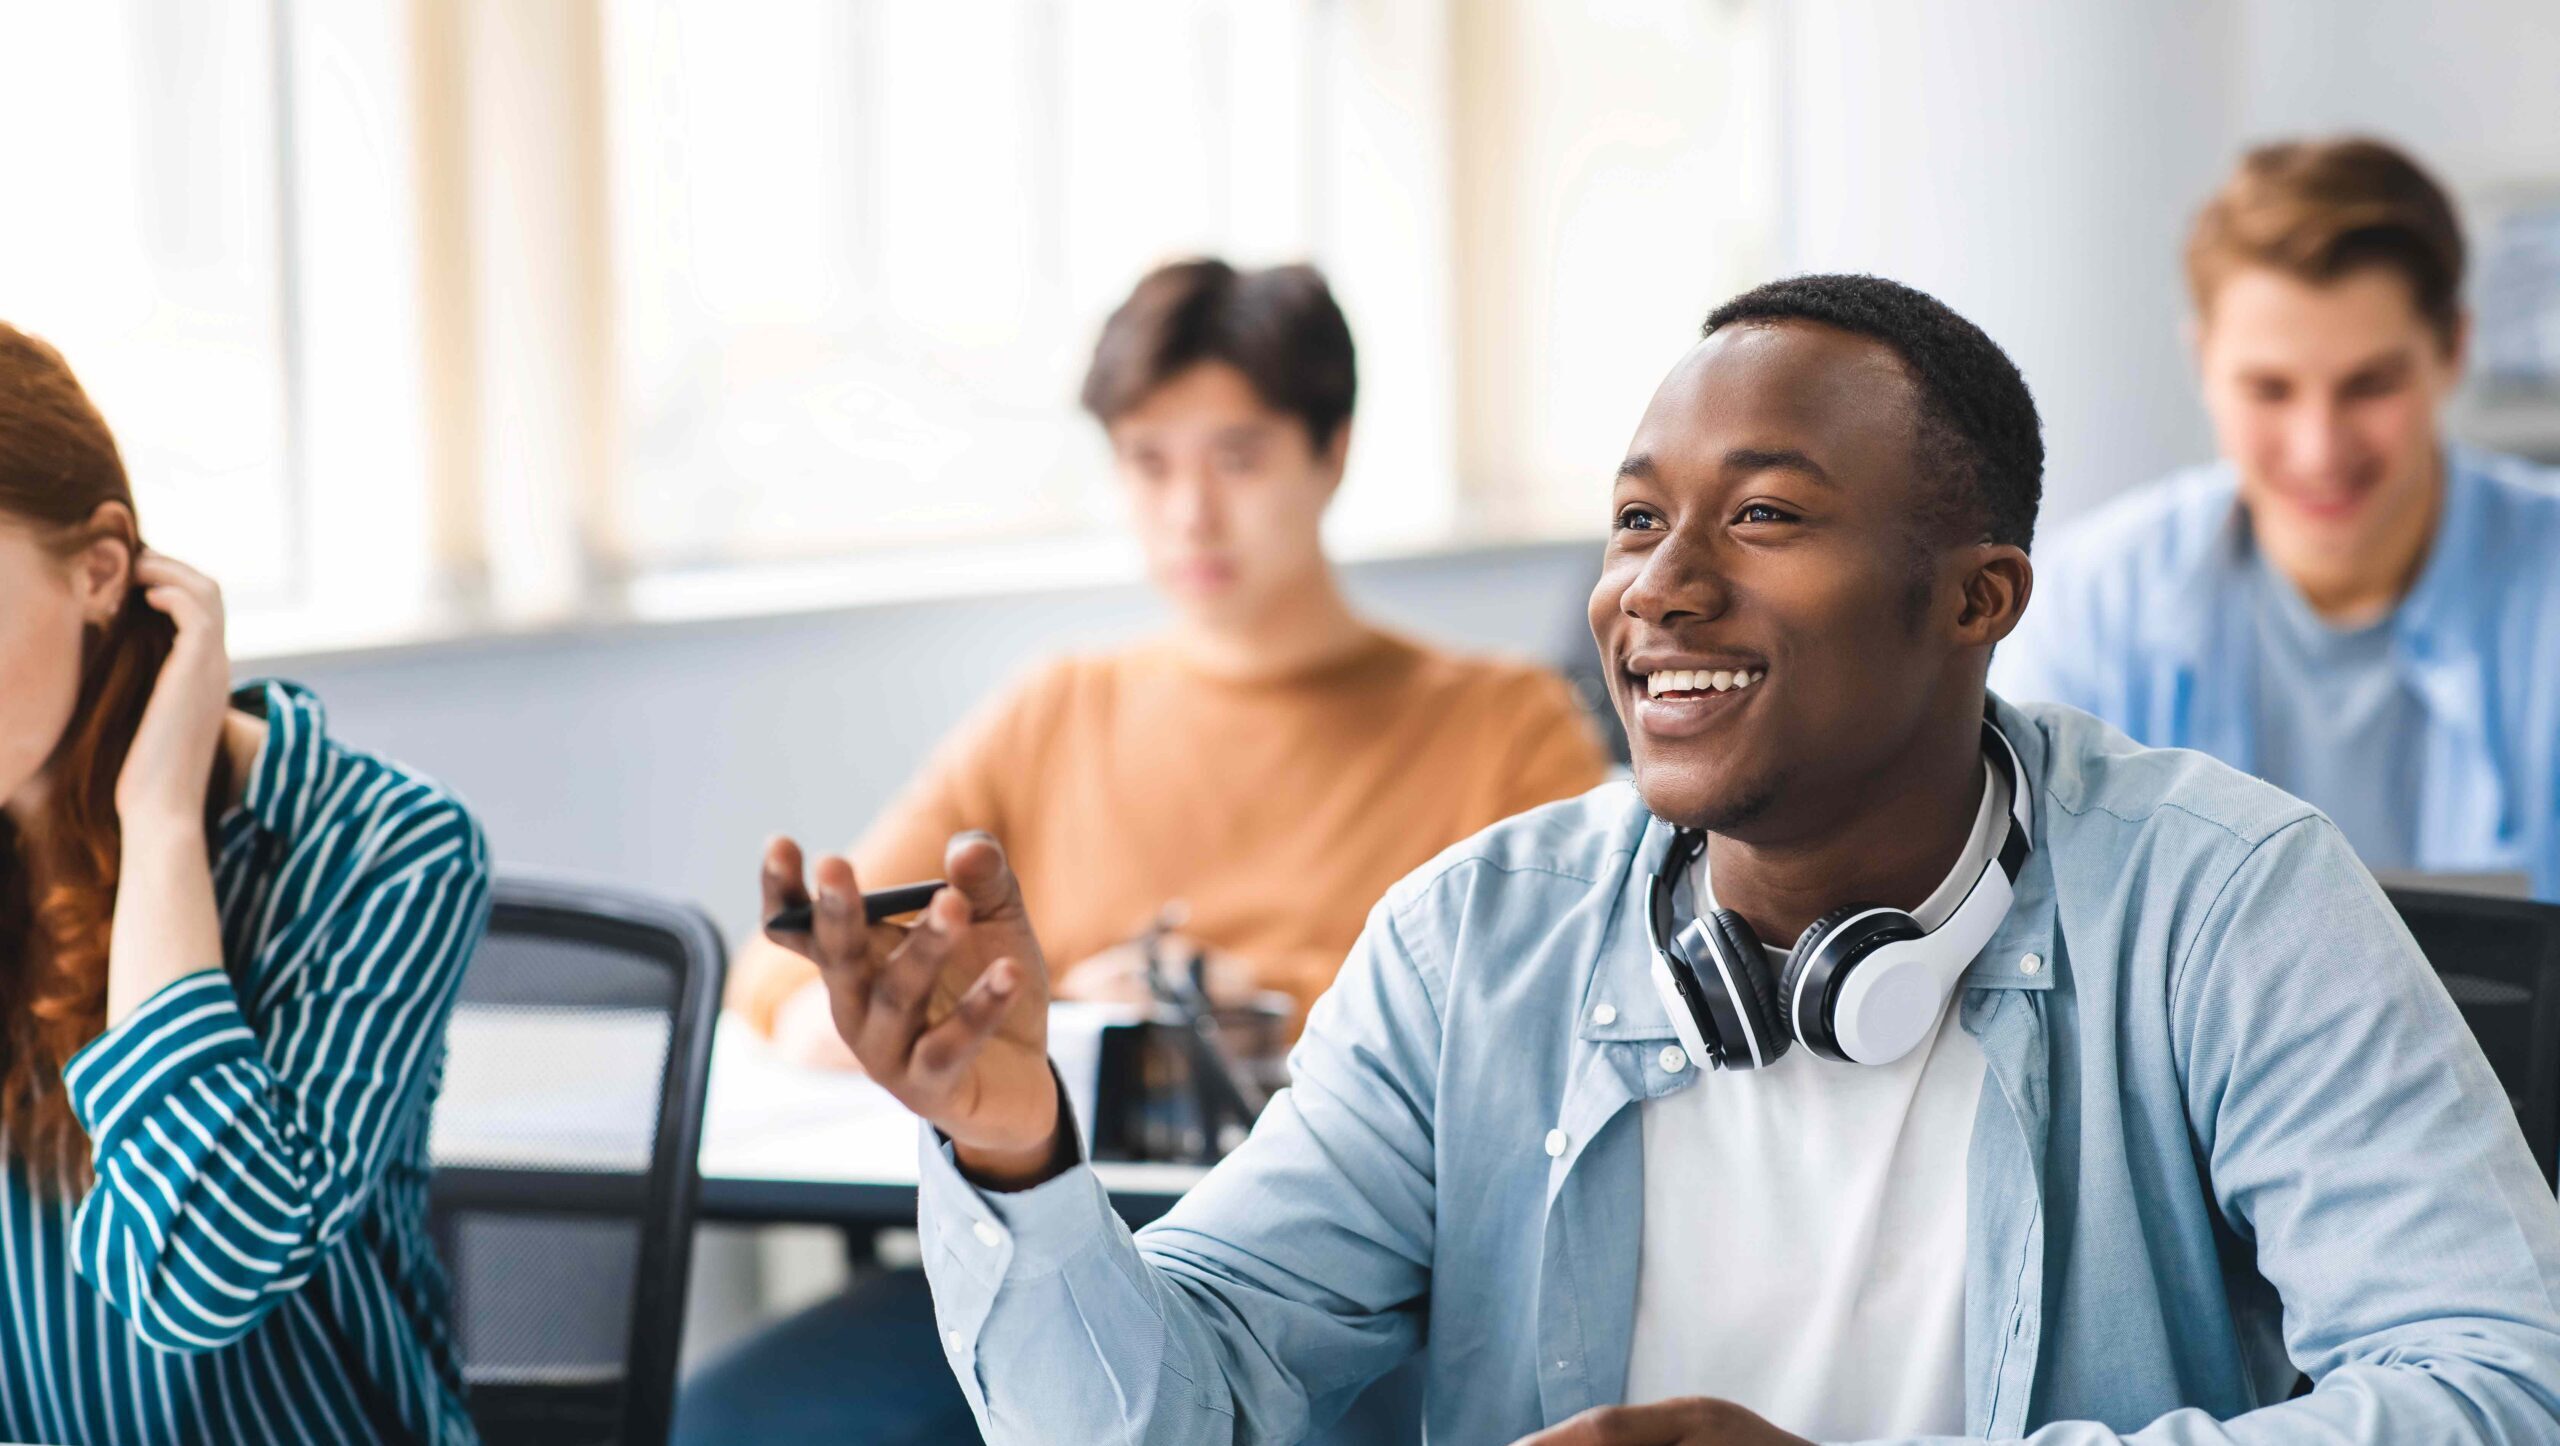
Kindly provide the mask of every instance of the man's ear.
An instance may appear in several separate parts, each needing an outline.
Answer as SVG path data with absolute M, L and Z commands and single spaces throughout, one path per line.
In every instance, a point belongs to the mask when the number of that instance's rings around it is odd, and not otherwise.
M 101 503 L 81 528 L 85 538 L 71 559 L 74 593 L 84 621 L 104 627 L 121 611 L 131 584 L 134 555 L 139 542 L 133 512 L 120 501 Z
M 1982 543 L 1970 549 L 1972 556 L 1960 586 L 1961 606 L 1956 622 L 1959 643 L 1965 646 L 1991 647 L 2008 637 L 2020 621 L 2031 596 L 2034 572 L 2027 552 L 2011 544 Z

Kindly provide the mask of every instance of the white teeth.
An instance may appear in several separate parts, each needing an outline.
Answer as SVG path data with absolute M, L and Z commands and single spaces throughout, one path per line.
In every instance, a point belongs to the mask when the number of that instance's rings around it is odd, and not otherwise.
M 1748 687 L 1760 680 L 1766 674 L 1749 670 L 1660 670 L 1647 675 L 1648 695 L 1657 697 L 1670 692 L 1711 690 L 1716 691 L 1733 691 Z

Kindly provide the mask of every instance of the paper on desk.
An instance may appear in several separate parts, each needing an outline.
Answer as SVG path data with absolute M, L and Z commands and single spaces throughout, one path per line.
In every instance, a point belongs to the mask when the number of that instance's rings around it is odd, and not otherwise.
M 785 1061 L 749 1028 L 733 1018 L 724 1020 L 715 1043 L 710 1096 L 700 1159 L 705 1176 L 913 1184 L 916 1119 L 880 1086 L 857 1072 L 812 1068 Z M 1088 1147 L 1091 1139 L 1103 1028 L 1141 1018 L 1144 1011 L 1126 1006 L 1062 1001 L 1051 1007 L 1050 1052 Z

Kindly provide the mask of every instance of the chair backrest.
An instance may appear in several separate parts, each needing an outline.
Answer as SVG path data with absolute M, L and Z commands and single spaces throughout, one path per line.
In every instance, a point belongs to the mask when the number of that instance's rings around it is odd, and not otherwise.
M 2395 887 L 2385 891 L 2457 1004 L 2504 1087 L 2546 1181 L 2560 1183 L 2560 905 L 2525 900 Z
M 453 1286 L 454 1333 L 480 1430 L 489 1444 L 663 1443 L 671 1419 L 698 1184 L 696 1161 L 725 954 L 717 931 L 701 910 L 620 887 L 504 870 L 494 882 L 492 923 L 462 982 L 432 1134 L 434 1229 Z

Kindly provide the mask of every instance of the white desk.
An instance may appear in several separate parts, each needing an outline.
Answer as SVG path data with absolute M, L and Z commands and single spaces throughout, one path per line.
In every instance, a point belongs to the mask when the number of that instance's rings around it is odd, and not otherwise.
M 648 1012 L 583 1011 L 567 1018 L 542 1012 L 463 1009 L 452 1022 L 443 1095 L 434 1120 L 432 1151 L 441 1173 L 538 1170 L 557 1173 L 557 1189 L 580 1195 L 624 1191 L 648 1169 L 665 1034 L 664 1017 Z M 918 1121 L 881 1088 L 857 1073 L 816 1070 L 785 1063 L 743 1022 L 725 1017 L 715 1035 L 699 1164 L 699 1214 L 708 1219 L 881 1225 L 912 1224 L 916 1212 Z M 1095 1167 L 1118 1210 L 1135 1225 L 1160 1215 L 1206 1172 L 1200 1166 L 1104 1163 Z M 1070 1084 L 1093 1079 L 1092 1058 L 1076 1061 L 1078 1030 L 1063 1027 L 1052 1040 Z M 1090 1118 L 1090 1100 L 1078 1100 L 1078 1117 Z
M 715 1037 L 707 1113 L 700 1153 L 700 1214 L 709 1219 L 887 1225 L 913 1223 L 916 1207 L 918 1124 L 915 1117 L 866 1077 L 805 1069 L 776 1059 L 764 1042 L 735 1019 L 725 1019 Z M 1094 1168 L 1123 1216 L 1136 1225 L 1161 1214 L 1206 1172 L 1199 1166 L 1100 1162 Z

